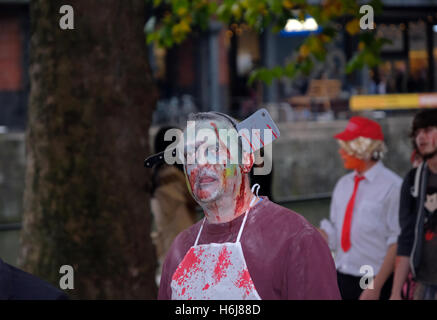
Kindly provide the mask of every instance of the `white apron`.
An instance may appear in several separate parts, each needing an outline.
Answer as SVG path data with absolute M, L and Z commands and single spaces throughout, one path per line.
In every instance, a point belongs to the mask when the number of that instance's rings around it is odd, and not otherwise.
M 246 264 L 241 245 L 240 240 L 246 221 L 248 212 L 252 206 L 256 198 L 254 195 L 249 208 L 245 213 L 236 241 L 237 242 L 215 243 L 197 245 L 206 218 L 205 217 L 194 244 L 187 253 L 173 275 L 171 283 L 172 297 L 173 300 L 205 300 L 209 299 L 216 300 L 261 300 L 250 275 Z M 260 185 L 253 185 L 252 192 L 254 188 Z

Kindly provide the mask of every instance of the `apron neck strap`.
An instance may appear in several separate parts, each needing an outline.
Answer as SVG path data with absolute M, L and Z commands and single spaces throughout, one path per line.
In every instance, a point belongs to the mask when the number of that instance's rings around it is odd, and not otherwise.
M 255 184 L 254 186 L 253 184 L 251 191 L 253 195 L 254 192 L 256 188 L 256 195 L 253 196 L 249 207 L 246 211 L 244 215 L 244 218 L 238 234 L 236 241 L 236 243 L 240 242 L 241 235 L 243 231 L 246 221 L 248 212 L 252 207 L 254 205 L 255 201 L 258 197 L 258 193 L 260 186 L 259 184 Z
M 258 193 L 260 186 L 259 184 L 254 184 L 251 190 L 252 193 L 254 193 L 255 188 L 256 190 L 256 195 L 254 195 L 251 201 L 249 208 L 245 211 L 243 221 L 240 228 L 236 241 L 236 243 L 240 242 L 241 235 L 243 231 L 247 217 L 247 214 L 251 208 L 254 204 L 255 201 L 258 197 Z M 194 246 L 197 246 L 206 218 L 205 216 L 202 223 L 195 241 Z
M 206 216 L 203 220 L 203 221 L 200 228 L 194 244 L 194 246 L 197 246 L 199 238 L 200 238 L 200 235 L 202 231 L 206 218 Z

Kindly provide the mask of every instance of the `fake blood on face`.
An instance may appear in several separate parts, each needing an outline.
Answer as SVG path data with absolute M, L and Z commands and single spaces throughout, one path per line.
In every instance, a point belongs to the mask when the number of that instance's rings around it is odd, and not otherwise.
M 235 213 L 236 215 L 242 212 L 244 205 L 246 193 L 245 192 L 245 175 L 242 175 L 241 183 L 240 188 L 239 194 L 237 196 L 235 202 Z
M 194 189 L 197 176 L 199 170 L 197 167 L 189 172 L 189 176 L 188 176 L 191 189 L 194 193 Z
M 226 145 L 226 143 L 225 145 L 221 139 L 220 139 L 217 127 L 215 123 L 211 122 L 210 121 L 210 125 L 213 127 L 218 140 L 219 140 L 219 144 L 224 147 L 227 153 L 227 159 L 230 160 L 231 158 L 230 152 Z
M 216 220 L 218 221 L 216 222 L 221 222 L 220 214 L 218 208 L 218 207 L 216 203 L 212 203 L 210 207 L 211 213 L 212 211 L 214 215 Z
M 198 198 L 201 199 L 205 199 L 209 197 L 211 196 L 209 195 L 211 195 L 209 191 L 203 190 L 199 190 L 198 193 Z
M 192 192 L 200 199 L 204 199 L 209 197 L 211 195 L 209 191 L 200 189 L 201 190 L 196 190 L 199 188 L 196 188 L 196 181 L 198 176 L 199 170 L 199 168 L 195 168 L 191 170 L 189 174 L 189 181 Z

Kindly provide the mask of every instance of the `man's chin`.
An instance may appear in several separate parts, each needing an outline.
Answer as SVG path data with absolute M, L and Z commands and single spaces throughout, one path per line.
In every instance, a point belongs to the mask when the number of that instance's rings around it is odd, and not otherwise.
M 427 160 L 431 158 L 432 158 L 437 155 L 437 149 L 434 150 L 429 152 L 423 152 L 423 153 L 419 151 L 420 156 L 425 160 Z
M 355 164 L 344 163 L 343 165 L 346 170 L 357 170 L 358 168 L 359 167 Z
M 217 191 L 217 188 L 206 187 L 204 188 L 199 188 L 198 191 L 197 189 L 195 194 L 197 202 L 205 203 L 214 202 L 218 197 L 220 193 L 218 189 Z
M 356 170 L 358 171 L 363 170 L 363 169 L 365 165 L 364 161 L 357 158 L 353 159 L 351 159 L 343 160 L 343 165 L 346 170 Z

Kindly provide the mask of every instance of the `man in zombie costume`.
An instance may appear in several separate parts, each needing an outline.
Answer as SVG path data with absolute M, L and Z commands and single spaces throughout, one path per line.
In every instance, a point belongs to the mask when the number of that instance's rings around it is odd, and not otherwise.
M 254 194 L 250 187 L 249 174 L 253 164 L 253 154 L 243 151 L 237 134 L 230 138 L 230 143 L 238 146 L 237 154 L 229 151 L 229 145 L 220 139 L 218 130 L 227 129 L 236 133 L 236 121 L 223 114 L 209 112 L 192 115 L 190 120 L 195 122 L 196 131 L 200 129 L 208 129 L 215 133 L 216 138 L 214 142 L 197 141 L 189 138 L 185 141 L 185 156 L 196 155 L 197 163 L 191 164 L 185 162 L 184 169 L 187 179 L 187 184 L 192 195 L 202 208 L 205 216 L 201 221 L 179 234 L 173 243 L 164 262 L 158 299 L 340 299 L 336 279 L 335 268 L 328 246 L 314 227 L 298 214 L 272 202 L 268 198 Z M 219 155 L 227 159 L 226 163 L 218 164 L 214 161 Z
M 352 172 L 342 177 L 337 183 L 333 192 L 329 218 L 321 221 L 321 230 L 335 256 L 339 288 L 343 299 L 347 300 L 366 299 L 388 299 L 390 295 L 395 261 L 397 237 L 400 231 L 398 219 L 400 186 L 402 182 L 400 177 L 385 167 L 380 160 L 385 152 L 384 137 L 380 125 L 375 121 L 362 117 L 352 117 L 345 130 L 335 136 L 340 146 L 339 152 L 344 163 L 344 167 Z
M 415 279 L 416 283 L 414 295 L 414 299 L 421 300 L 437 300 L 437 109 L 425 109 L 417 113 L 413 121 L 411 136 L 414 148 L 422 160 L 418 167 L 411 170 L 404 179 L 402 186 L 399 219 L 400 217 L 401 233 L 398 239 L 398 248 L 397 252 L 398 258 L 393 286 L 391 299 L 401 299 L 401 291 L 410 271 Z

